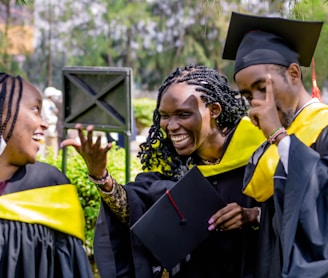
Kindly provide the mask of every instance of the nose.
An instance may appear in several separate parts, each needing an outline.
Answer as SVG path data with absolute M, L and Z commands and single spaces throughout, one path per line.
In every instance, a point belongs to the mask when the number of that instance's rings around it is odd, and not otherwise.
M 167 128 L 167 130 L 171 131 L 174 130 L 178 129 L 179 125 L 178 121 L 174 118 L 176 117 L 172 117 L 168 119 Z
M 252 108 L 253 106 L 253 100 L 265 99 L 265 93 L 257 91 L 256 91 L 252 93 L 252 98 L 249 102 L 251 106 Z
M 49 124 L 44 120 L 42 118 L 41 124 L 41 128 L 44 130 L 48 129 L 49 128 Z

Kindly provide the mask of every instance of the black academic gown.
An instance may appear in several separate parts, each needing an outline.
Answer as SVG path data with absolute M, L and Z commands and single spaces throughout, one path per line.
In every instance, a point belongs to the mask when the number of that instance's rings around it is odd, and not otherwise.
M 36 224 L 32 224 L 4 219 L 0 219 L 0 277 L 7 278 L 77 278 L 87 278 L 94 277 L 86 254 L 83 248 L 81 240 L 77 238 L 49 228 L 45 226 Z M 38 162 L 20 168 L 8 182 L 3 195 L 26 190 L 31 189 L 54 185 L 69 184 L 69 180 L 56 168 L 47 164 Z
M 150 253 L 130 231 L 129 227 L 135 223 L 140 217 L 167 189 L 171 188 L 174 183 L 157 172 L 140 173 L 133 182 L 124 186 L 127 193 L 130 211 L 130 225 L 123 225 L 111 212 L 106 204 L 102 204 L 96 227 L 94 242 L 95 257 L 99 272 L 102 278 L 108 277 L 145 278 L 160 277 L 162 271 L 160 265 Z M 214 231 L 208 240 L 191 253 L 190 260 L 181 262 L 179 266 L 180 270 L 174 277 L 194 278 L 227 277 L 231 278 L 238 277 L 253 277 L 256 241 L 258 232 L 249 225 L 240 230 L 221 232 Z M 241 190 L 244 170 L 244 166 L 219 175 L 208 177 L 209 181 L 227 203 L 236 202 L 245 207 L 255 207 L 254 201 L 248 197 L 242 194 Z
M 290 153 L 288 163 L 288 178 L 285 173 L 281 161 L 278 165 L 274 178 L 274 196 L 263 203 L 262 210 L 259 245 L 257 268 L 257 277 L 261 278 L 266 277 L 278 278 L 283 277 L 328 277 L 328 170 L 328 140 L 326 128 L 311 149 L 299 141 L 297 137 L 291 135 Z

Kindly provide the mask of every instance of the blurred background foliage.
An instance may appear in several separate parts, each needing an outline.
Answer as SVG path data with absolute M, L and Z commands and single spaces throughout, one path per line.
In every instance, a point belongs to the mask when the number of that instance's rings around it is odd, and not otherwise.
M 222 60 L 221 56 L 231 11 L 235 11 L 259 15 L 280 16 L 305 20 L 326 20 L 328 15 L 328 1 L 318 0 L 238 0 L 93 0 L 0 0 L 0 70 L 22 75 L 27 78 L 42 90 L 47 86 L 62 87 L 62 74 L 61 69 L 65 66 L 96 66 L 129 67 L 133 69 L 135 91 L 141 92 L 156 91 L 163 78 L 176 67 L 192 63 L 202 64 L 214 68 L 227 75 L 232 83 L 233 61 Z M 320 87 L 324 86 L 327 79 L 327 26 L 324 26 L 315 54 L 317 82 Z M 304 69 L 304 80 L 309 90 L 311 85 L 311 69 Z M 15 26 L 26 27 L 18 32 L 12 32 Z

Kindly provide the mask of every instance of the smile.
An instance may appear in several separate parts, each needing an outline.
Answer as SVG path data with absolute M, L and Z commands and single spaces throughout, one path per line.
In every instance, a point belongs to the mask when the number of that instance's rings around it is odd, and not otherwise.
M 32 137 L 33 140 L 38 141 L 43 141 L 44 137 L 43 135 L 39 134 L 34 134 Z
M 184 143 L 189 139 L 189 135 L 179 135 L 177 136 L 172 136 L 170 137 L 173 144 L 176 145 L 180 145 Z

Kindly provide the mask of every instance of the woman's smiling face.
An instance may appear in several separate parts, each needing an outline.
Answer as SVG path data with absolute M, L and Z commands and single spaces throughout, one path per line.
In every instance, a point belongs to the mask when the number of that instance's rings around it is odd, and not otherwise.
M 200 97 L 201 93 L 195 90 L 196 86 L 190 85 L 184 82 L 182 83 L 174 83 L 164 92 L 159 106 L 160 120 L 160 126 L 165 131 L 179 155 L 189 155 L 195 151 L 198 153 L 203 146 L 204 146 L 211 131 L 211 127 L 210 123 L 211 119 L 210 115 L 210 111 Z
M 26 81 L 23 81 L 22 96 L 19 105 L 19 111 L 12 135 L 7 144 L 4 154 L 7 158 L 9 163 L 17 166 L 24 165 L 27 163 L 35 163 L 37 153 L 40 147 L 40 140 L 43 140 L 44 130 L 49 126 L 43 120 L 41 116 L 42 103 L 42 99 L 41 95 L 33 85 Z M 18 108 L 16 106 L 19 94 L 18 90 L 18 82 L 16 82 L 16 88 L 14 92 L 12 107 L 12 115 L 5 131 L 4 137 L 5 139 L 13 122 L 13 116 Z M 7 114 L 7 108 L 4 109 L 5 115 Z M 7 85 L 11 87 L 11 83 Z M 7 98 L 10 96 L 7 93 Z

